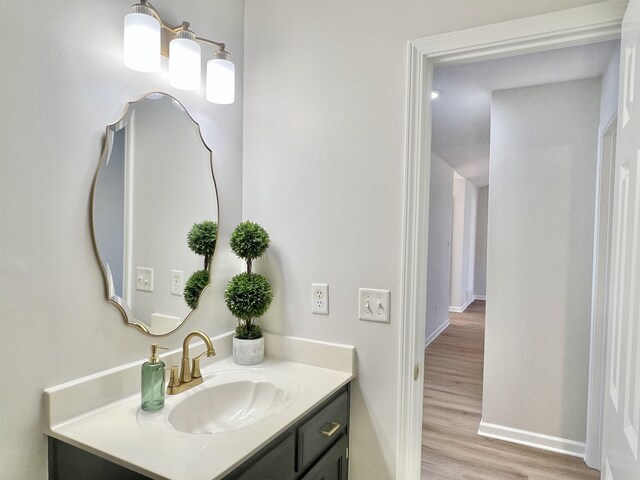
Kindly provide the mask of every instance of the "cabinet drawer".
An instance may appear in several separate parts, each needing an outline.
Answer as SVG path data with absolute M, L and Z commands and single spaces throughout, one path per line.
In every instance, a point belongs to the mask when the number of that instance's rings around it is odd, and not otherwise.
M 348 394 L 346 390 L 315 416 L 298 428 L 298 472 L 302 471 L 312 463 L 315 459 L 335 442 L 346 430 L 349 409 L 348 400 Z
M 277 446 L 268 452 L 261 458 L 254 463 L 246 470 L 238 476 L 230 476 L 236 480 L 293 480 L 296 476 L 294 469 L 295 439 L 294 435 L 290 435 Z

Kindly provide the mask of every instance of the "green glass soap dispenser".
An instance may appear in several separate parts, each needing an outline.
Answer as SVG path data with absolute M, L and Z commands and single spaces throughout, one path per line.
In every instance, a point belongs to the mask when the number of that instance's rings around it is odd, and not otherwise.
M 141 376 L 141 409 L 148 412 L 155 411 L 163 408 L 165 399 L 165 364 L 159 359 L 158 350 L 167 348 L 158 346 L 158 344 L 151 344 L 151 355 L 148 360 L 142 365 Z

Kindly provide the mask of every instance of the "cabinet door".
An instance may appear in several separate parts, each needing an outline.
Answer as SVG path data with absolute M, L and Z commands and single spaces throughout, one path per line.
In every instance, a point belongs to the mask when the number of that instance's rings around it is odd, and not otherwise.
M 342 436 L 318 461 L 300 480 L 348 480 L 348 466 L 347 451 L 348 443 L 346 434 Z
M 49 480 L 150 480 L 149 478 L 126 468 L 53 438 L 48 436 L 49 474 Z
M 247 480 L 293 480 L 296 475 L 294 469 L 295 445 L 294 436 L 290 435 L 277 446 L 267 453 L 239 475 L 232 474 L 224 479 Z

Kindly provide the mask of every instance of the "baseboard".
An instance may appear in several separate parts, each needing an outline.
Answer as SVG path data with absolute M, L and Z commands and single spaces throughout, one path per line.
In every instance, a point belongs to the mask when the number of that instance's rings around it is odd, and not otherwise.
M 474 295 L 474 300 L 481 300 L 486 301 L 486 295 Z
M 482 436 L 545 450 L 563 454 L 575 457 L 584 458 L 586 448 L 585 443 L 542 434 L 489 423 L 481 421 L 478 434 Z
M 452 306 L 449 307 L 449 312 L 459 313 L 463 313 L 466 309 L 473 301 L 474 300 L 472 297 L 472 299 L 467 302 L 467 303 L 460 307 Z
M 425 348 L 437 338 L 450 324 L 450 323 L 449 319 L 447 319 L 426 339 L 425 344 Z

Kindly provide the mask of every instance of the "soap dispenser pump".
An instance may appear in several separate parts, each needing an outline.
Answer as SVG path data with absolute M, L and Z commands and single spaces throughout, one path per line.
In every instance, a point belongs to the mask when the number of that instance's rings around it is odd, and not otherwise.
M 163 408 L 165 399 L 165 364 L 159 359 L 158 352 L 159 349 L 168 349 L 165 347 L 159 347 L 158 344 L 151 344 L 151 355 L 146 363 L 142 364 L 141 377 L 141 409 L 149 412 L 156 411 Z

